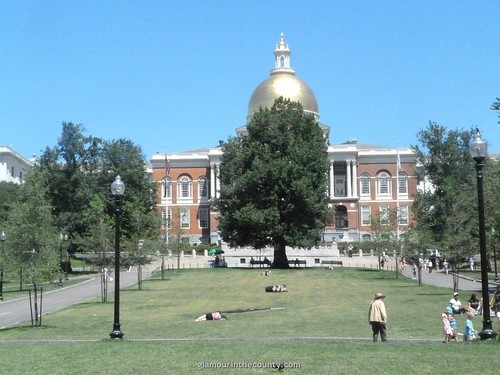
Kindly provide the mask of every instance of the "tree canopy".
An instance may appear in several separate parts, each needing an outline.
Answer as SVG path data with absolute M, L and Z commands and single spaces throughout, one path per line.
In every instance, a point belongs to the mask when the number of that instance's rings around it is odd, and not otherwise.
M 495 102 L 493 102 L 491 108 L 492 110 L 496 110 L 498 113 L 500 118 L 500 98 L 497 97 Z M 500 121 L 499 119 L 499 123 L 500 125 Z
M 89 233 L 96 234 L 96 229 L 101 234 L 114 232 L 109 228 L 105 230 L 105 226 L 113 226 L 112 221 L 114 202 L 110 192 L 110 185 L 119 174 L 126 185 L 122 223 L 124 241 L 156 236 L 157 224 L 157 214 L 153 211 L 154 202 L 155 184 L 149 181 L 145 168 L 145 160 L 140 147 L 125 139 L 106 141 L 99 138 L 85 135 L 85 128 L 82 124 L 63 123 L 61 136 L 56 146 L 45 150 L 36 167 L 45 170 L 49 178 L 47 182 L 48 196 L 54 208 L 55 223 L 59 231 L 69 233 L 71 251 L 93 251 L 102 252 L 107 246 L 102 238 L 89 241 Z M 103 247 L 96 250 L 94 241 L 99 241 Z M 142 223 L 139 227 L 136 222 Z
M 268 246 L 274 247 L 274 267 L 284 268 L 289 267 L 285 249 L 288 246 L 310 248 L 320 239 L 328 210 L 327 190 L 329 166 L 327 152 L 327 143 L 318 124 L 312 115 L 305 114 L 301 105 L 279 97 L 271 108 L 261 109 L 255 113 L 247 126 L 247 134 L 229 139 L 224 148 L 219 174 L 221 183 L 221 195 L 215 203 L 220 213 L 219 227 L 222 239 L 232 246 L 251 246 L 258 249 Z
M 477 188 L 475 164 L 469 152 L 469 145 L 475 131 L 449 130 L 443 126 L 431 121 L 427 128 L 422 130 L 418 134 L 419 146 L 413 146 L 421 165 L 421 174 L 428 179 L 430 189 L 419 192 L 414 202 L 413 209 L 417 224 L 415 228 L 421 252 L 427 249 L 438 249 L 454 262 L 474 254 L 478 253 L 478 215 Z M 493 192 L 498 185 L 499 163 L 487 158 L 484 175 L 485 205 L 488 223 L 500 223 L 495 217 L 495 209 L 498 205 L 493 196 Z

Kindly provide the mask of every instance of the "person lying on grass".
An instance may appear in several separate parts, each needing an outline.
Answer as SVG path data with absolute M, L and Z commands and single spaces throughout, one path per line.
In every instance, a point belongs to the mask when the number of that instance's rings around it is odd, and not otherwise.
M 210 312 L 212 313 L 207 313 L 197 318 L 195 321 L 218 320 L 225 320 L 226 318 L 227 317 L 223 314 L 219 312 Z

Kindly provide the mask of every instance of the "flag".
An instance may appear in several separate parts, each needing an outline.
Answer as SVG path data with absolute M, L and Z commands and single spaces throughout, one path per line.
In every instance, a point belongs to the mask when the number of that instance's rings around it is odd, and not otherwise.
M 399 149 L 397 149 L 397 172 L 399 173 L 401 170 L 401 162 L 400 158 Z
M 167 198 L 167 191 L 168 185 L 167 187 L 168 181 L 168 177 L 171 165 L 166 152 L 165 153 L 165 168 L 164 187 L 164 198 Z
M 171 166 L 170 161 L 169 161 L 167 153 L 165 153 L 165 177 L 167 177 L 169 173 Z

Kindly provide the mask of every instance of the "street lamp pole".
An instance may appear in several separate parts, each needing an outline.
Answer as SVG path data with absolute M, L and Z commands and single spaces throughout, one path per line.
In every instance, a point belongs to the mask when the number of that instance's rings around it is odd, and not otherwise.
M 63 260 L 63 246 L 68 237 L 67 238 L 67 234 L 60 233 L 60 266 L 65 274 L 65 278 L 67 281 L 66 265 Z M 62 274 L 61 272 L 59 279 L 59 287 L 62 287 L 63 285 L 62 278 Z
M 0 266 L 0 301 L 2 301 L 4 300 L 3 293 L 3 269 L 3 265 L 2 263 Z M 0 240 L 2 243 L 2 254 L 3 252 L 3 244 L 5 241 L 7 237 L 6 233 L 3 230 L 2 233 L 0 235 Z M 3 253 L 2 255 L 2 262 L 3 264 Z
M 495 278 L 495 282 L 499 281 L 498 280 L 497 260 L 496 251 L 496 232 L 494 228 L 492 229 L 493 243 L 493 254 L 494 266 Z
M 111 185 L 111 192 L 115 199 L 115 273 L 114 304 L 114 320 L 112 332 L 109 334 L 112 339 L 122 339 L 124 334 L 120 328 L 120 239 L 121 233 L 120 229 L 121 221 L 121 207 L 122 199 L 125 189 L 125 185 L 121 180 L 120 176 L 117 176 L 115 180 Z
M 491 339 L 495 338 L 496 333 L 492 328 L 492 324 L 490 316 L 489 294 L 488 271 L 488 265 L 486 251 L 486 234 L 485 223 L 484 204 L 483 181 L 483 172 L 484 162 L 487 152 L 487 146 L 486 142 L 482 140 L 478 129 L 470 146 L 470 154 L 476 163 L 478 198 L 479 228 L 480 251 L 481 265 L 482 294 L 483 304 L 483 330 L 478 334 L 482 340 Z

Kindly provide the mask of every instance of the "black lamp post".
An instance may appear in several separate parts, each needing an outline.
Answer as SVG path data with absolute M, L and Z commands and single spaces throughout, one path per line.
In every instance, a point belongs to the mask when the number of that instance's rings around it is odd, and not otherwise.
M 60 233 L 60 268 L 61 266 L 63 272 L 65 272 L 65 278 L 67 281 L 66 265 L 63 260 L 63 245 L 64 243 L 68 238 L 67 234 Z M 59 278 L 59 287 L 61 287 L 63 286 L 62 277 L 62 273 Z
M 470 153 L 476 164 L 477 179 L 478 199 L 479 225 L 481 269 L 483 309 L 483 329 L 479 333 L 481 340 L 483 340 L 495 338 L 496 333 L 492 328 L 492 323 L 490 317 L 489 292 L 488 273 L 488 264 L 486 252 L 486 235 L 485 222 L 484 205 L 483 182 L 483 172 L 484 162 L 487 152 L 487 146 L 486 142 L 482 140 L 478 129 L 470 146 Z
M 3 295 L 3 264 L 0 267 L 0 301 L 2 301 L 4 300 Z M 6 233 L 3 230 L 2 233 L 0 235 L 0 240 L 2 243 L 2 253 L 3 251 L 3 244 L 7 237 Z M 3 253 L 2 256 L 3 257 Z M 2 260 L 3 263 L 3 259 Z
M 113 330 L 110 334 L 110 337 L 114 339 L 122 339 L 124 335 L 120 328 L 120 237 L 121 233 L 120 229 L 121 219 L 121 203 L 125 189 L 125 185 L 121 180 L 120 176 L 117 176 L 115 180 L 111 185 L 111 192 L 115 199 L 115 277 L 114 300 L 114 317 Z

